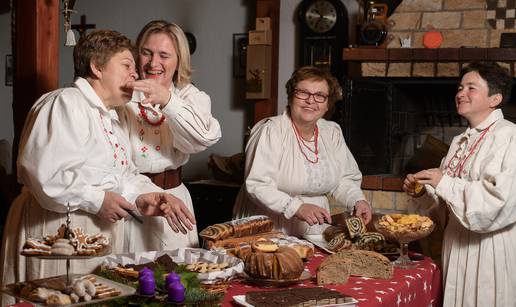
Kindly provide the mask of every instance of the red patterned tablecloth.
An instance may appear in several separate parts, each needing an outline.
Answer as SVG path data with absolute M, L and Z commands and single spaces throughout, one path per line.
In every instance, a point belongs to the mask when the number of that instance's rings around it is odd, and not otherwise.
M 422 261 L 417 261 L 415 267 L 411 269 L 404 269 L 394 268 L 394 276 L 391 280 L 374 279 L 362 277 L 350 277 L 347 283 L 343 285 L 331 285 L 325 287 L 332 289 L 354 298 L 359 302 L 357 306 L 362 307 L 385 306 L 415 306 L 419 307 L 436 306 L 441 306 L 441 274 L 437 265 L 429 258 L 425 257 Z M 264 290 L 262 291 L 273 290 L 275 288 L 262 288 L 249 284 L 241 280 L 236 280 L 231 283 L 225 296 L 222 305 L 225 306 L 239 306 L 233 301 L 233 296 L 238 295 L 242 295 L 249 291 Z M 314 277 L 315 276 L 316 268 L 328 254 L 316 248 L 314 256 L 306 263 L 306 267 Z M 315 280 L 308 280 L 291 287 L 299 288 L 317 286 Z

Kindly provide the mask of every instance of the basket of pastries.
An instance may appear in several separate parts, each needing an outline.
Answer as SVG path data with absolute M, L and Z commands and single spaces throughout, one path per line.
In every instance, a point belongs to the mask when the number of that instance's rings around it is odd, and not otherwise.
M 291 236 L 287 236 L 281 232 L 273 230 L 274 226 L 272 221 L 268 216 L 262 215 L 257 215 L 208 226 L 198 234 L 204 241 L 204 246 L 209 249 L 219 250 L 244 260 L 252 251 L 253 244 L 258 241 L 269 240 L 281 247 L 286 246 L 294 249 L 303 260 L 305 260 L 314 254 L 314 245 L 307 241 Z

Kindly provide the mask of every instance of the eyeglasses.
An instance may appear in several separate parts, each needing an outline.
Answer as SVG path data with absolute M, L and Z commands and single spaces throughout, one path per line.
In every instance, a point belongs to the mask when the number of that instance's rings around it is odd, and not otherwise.
M 307 100 L 311 97 L 309 96 L 313 96 L 315 102 L 319 103 L 323 103 L 327 101 L 328 97 L 327 95 L 320 93 L 312 93 L 299 89 L 295 89 L 294 92 L 295 97 L 299 99 L 306 100 Z

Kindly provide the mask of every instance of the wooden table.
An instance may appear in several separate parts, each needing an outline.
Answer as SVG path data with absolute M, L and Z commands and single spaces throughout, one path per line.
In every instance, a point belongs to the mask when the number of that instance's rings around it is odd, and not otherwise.
M 391 280 L 374 279 L 362 277 L 351 277 L 345 285 L 330 285 L 325 287 L 335 290 L 352 297 L 359 301 L 357 306 L 361 307 L 386 306 L 416 306 L 420 307 L 433 306 L 441 306 L 441 273 L 437 265 L 429 258 L 425 257 L 422 261 L 417 261 L 415 267 L 411 269 L 404 269 L 394 268 L 394 276 Z M 249 291 L 266 290 L 277 290 L 277 288 L 262 288 L 249 284 L 242 280 L 238 280 L 231 283 L 222 303 L 222 306 L 239 306 L 233 301 L 233 296 L 238 295 L 242 295 Z M 317 249 L 314 255 L 306 264 L 305 267 L 314 277 L 317 267 L 328 254 L 321 250 Z M 317 286 L 315 280 L 311 279 L 293 286 L 297 288 Z

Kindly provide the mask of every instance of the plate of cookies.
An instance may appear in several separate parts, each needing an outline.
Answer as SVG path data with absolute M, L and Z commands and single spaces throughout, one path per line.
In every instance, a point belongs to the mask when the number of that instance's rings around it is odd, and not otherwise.
M 7 285 L 2 291 L 7 294 L 39 306 L 75 306 L 100 303 L 109 300 L 131 295 L 135 293 L 135 289 L 131 287 L 121 284 L 94 274 L 70 274 L 71 284 L 67 286 L 67 276 L 63 275 L 12 284 Z
M 43 259 L 84 259 L 109 255 L 111 251 L 110 239 L 102 233 L 86 234 L 81 227 L 73 228 L 68 235 L 66 225 L 62 224 L 56 234 L 48 235 L 43 238 L 28 238 L 25 242 L 20 255 L 28 257 L 37 257 Z
M 244 265 L 241 259 L 213 250 L 209 250 L 198 248 L 180 248 L 173 250 L 130 253 L 113 255 L 108 256 L 104 261 L 103 266 L 108 269 L 120 270 L 122 268 L 127 271 L 126 274 L 131 273 L 127 270 L 138 270 L 146 266 L 150 267 L 154 264 L 159 262 L 163 267 L 162 261 L 166 256 L 167 262 L 171 262 L 176 265 L 185 265 L 187 270 L 198 273 L 197 277 L 203 283 L 214 283 L 232 278 L 243 271 Z M 137 277 L 137 271 L 133 274 Z

